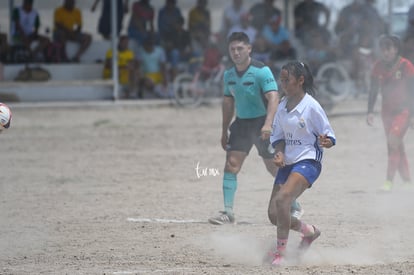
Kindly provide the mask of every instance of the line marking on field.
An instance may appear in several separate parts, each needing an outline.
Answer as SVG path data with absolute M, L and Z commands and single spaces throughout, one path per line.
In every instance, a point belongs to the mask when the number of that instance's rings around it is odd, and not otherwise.
M 149 218 L 127 218 L 127 221 L 131 222 L 148 223 L 207 223 L 207 221 L 196 220 L 192 219 L 186 219 L 181 220 L 175 219 L 171 219 Z
M 197 224 L 209 224 L 209 222 L 208 221 L 189 219 L 172 219 L 152 218 L 127 218 L 128 223 L 129 222 L 144 223 L 164 223 L 185 224 L 189 224 L 193 223 Z M 235 224 L 236 225 L 257 225 L 255 226 L 262 225 L 272 225 L 269 223 L 270 224 L 264 223 L 260 223 L 245 221 L 240 221 Z
M 146 269 L 135 270 L 127 271 L 116 271 L 111 274 L 114 274 L 118 275 L 129 274 L 144 274 L 163 273 L 161 274 L 170 273 L 174 273 L 192 270 L 191 268 L 170 268 L 166 269 L 158 269 L 154 270 Z

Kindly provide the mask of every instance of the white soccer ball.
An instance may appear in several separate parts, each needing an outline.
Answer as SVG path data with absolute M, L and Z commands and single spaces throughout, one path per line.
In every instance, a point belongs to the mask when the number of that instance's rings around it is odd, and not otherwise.
M 6 104 L 2 103 L 0 103 L 0 130 L 6 129 L 10 127 L 12 117 L 12 113 L 10 109 Z

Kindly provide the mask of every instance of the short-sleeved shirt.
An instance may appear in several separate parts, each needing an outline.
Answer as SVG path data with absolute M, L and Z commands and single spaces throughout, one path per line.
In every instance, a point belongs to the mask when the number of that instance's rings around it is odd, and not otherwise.
M 184 18 L 182 14 L 180 8 L 176 7 L 169 9 L 165 6 L 159 10 L 158 15 L 158 28 L 159 34 L 162 40 L 163 40 L 166 34 L 170 32 L 174 33 L 175 31 L 175 27 L 182 18 Z
M 279 27 L 278 32 L 274 33 L 269 25 L 265 25 L 262 32 L 262 36 L 271 43 L 276 45 L 280 45 L 281 43 L 285 41 L 289 41 L 290 36 L 289 32 L 285 27 L 281 26 Z
M 153 23 L 154 17 L 154 8 L 150 5 L 145 5 L 141 2 L 140 1 L 136 1 L 132 6 L 132 10 L 131 8 L 132 13 L 130 18 L 129 27 L 130 28 L 140 28 L 140 30 L 144 30 L 146 31 L 150 30 L 149 26 Z M 139 26 L 135 26 L 136 22 L 137 22 Z
M 77 8 L 72 9 L 74 10 L 68 10 L 63 7 L 60 7 L 55 10 L 54 16 L 54 20 L 55 24 L 57 23 L 61 24 L 68 30 L 73 30 L 77 27 L 81 27 L 82 25 L 82 18 L 81 11 Z
M 229 29 L 233 26 L 240 24 L 240 19 L 242 15 L 247 13 L 248 11 L 247 9 L 242 6 L 238 10 L 236 9 L 235 8 L 233 4 L 230 4 L 224 9 L 222 19 L 222 24 L 221 28 L 223 32 L 224 31 L 228 32 L 228 28 Z M 226 26 L 226 22 L 229 22 L 230 26 Z
M 122 67 L 128 65 L 128 63 L 134 60 L 134 55 L 133 51 L 129 50 L 126 50 L 122 51 L 118 51 L 118 67 Z M 129 83 L 129 70 L 127 69 L 120 69 L 119 72 L 119 81 L 121 84 L 125 84 Z M 104 72 L 104 78 L 109 78 L 111 73 L 111 69 L 105 69 Z M 106 54 L 106 59 L 111 59 L 112 57 L 112 49 L 109 49 Z
M 282 14 L 281 10 L 273 6 L 271 7 L 264 3 L 257 3 L 251 7 L 250 11 L 251 17 L 252 15 L 251 25 L 257 29 L 259 31 L 261 31 L 264 26 L 269 22 L 269 19 L 276 15 L 280 17 Z
M 391 68 L 387 67 L 383 61 L 379 61 L 375 63 L 372 72 L 372 77 L 377 79 L 381 88 L 382 102 L 382 112 L 389 112 L 393 113 L 398 112 L 405 108 L 408 108 L 411 101 L 410 93 L 414 92 L 409 85 L 408 79 L 414 77 L 414 66 L 408 59 L 400 57 L 396 64 Z
M 154 50 L 152 52 L 148 52 L 142 47 L 139 48 L 138 52 L 137 57 L 140 62 L 141 66 L 141 69 L 144 74 L 151 73 L 159 73 L 161 70 L 161 63 L 165 63 L 166 61 L 166 57 L 165 52 L 162 47 L 158 46 L 154 46 Z
M 270 142 L 274 145 L 278 142 L 283 140 L 286 144 L 285 149 L 285 163 L 288 165 L 293 164 L 306 159 L 311 159 L 322 163 L 323 149 L 318 142 L 318 136 L 326 134 L 335 144 L 336 138 L 333 130 L 323 109 L 317 101 L 309 94 L 305 94 L 304 98 L 301 101 L 294 109 L 288 112 L 286 108 L 287 100 L 285 97 L 279 105 L 273 124 L 273 132 L 270 138 Z
M 25 11 L 22 7 L 18 7 L 13 10 L 12 34 L 13 38 L 19 35 L 17 32 L 16 23 L 18 21 L 22 28 L 23 29 L 24 35 L 29 35 L 33 34 L 35 30 L 39 28 L 40 24 L 40 20 L 38 12 L 34 9 L 33 9 L 29 12 Z
M 236 117 L 243 119 L 256 118 L 261 116 L 265 116 L 267 112 L 266 106 L 264 98 L 264 94 L 271 91 L 278 91 L 278 86 L 270 69 L 262 63 L 252 59 L 250 64 L 246 71 L 241 73 L 237 71 L 235 65 L 224 72 L 224 96 L 229 96 L 234 98 L 236 110 Z
M 210 33 L 211 23 L 211 18 L 210 13 L 207 9 L 203 9 L 196 7 L 192 9 L 191 9 L 189 13 L 189 17 L 188 28 L 190 32 L 199 31 L 207 35 Z

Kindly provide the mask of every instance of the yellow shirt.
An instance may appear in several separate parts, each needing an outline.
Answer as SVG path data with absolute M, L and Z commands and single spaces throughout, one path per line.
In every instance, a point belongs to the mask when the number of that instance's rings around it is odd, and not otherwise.
M 63 7 L 60 7 L 55 10 L 54 15 L 54 20 L 55 24 L 57 23 L 62 24 L 65 28 L 69 30 L 73 30 L 80 26 L 82 26 L 82 19 L 81 12 L 78 8 L 74 8 L 71 12 Z
M 128 84 L 129 82 L 129 70 L 126 66 L 128 65 L 128 63 L 134 60 L 134 55 L 133 51 L 129 50 L 126 50 L 122 51 L 118 51 L 118 58 L 119 76 L 119 80 L 120 84 Z M 103 74 L 104 79 L 107 79 L 111 78 L 111 69 L 105 68 Z M 112 59 L 112 49 L 109 49 L 106 54 L 106 59 Z

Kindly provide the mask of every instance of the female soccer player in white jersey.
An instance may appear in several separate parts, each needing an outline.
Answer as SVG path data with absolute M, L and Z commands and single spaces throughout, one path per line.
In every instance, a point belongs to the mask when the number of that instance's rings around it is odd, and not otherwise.
M 269 173 L 275 176 L 277 168 L 273 162 L 273 152 L 269 152 L 269 138 L 271 133 L 272 123 L 279 101 L 278 87 L 271 70 L 261 62 L 251 59 L 250 55 L 252 48 L 248 36 L 243 32 L 233 32 L 228 39 L 228 46 L 229 54 L 234 65 L 227 69 L 224 74 L 224 97 L 222 107 L 222 131 L 221 144 L 226 153 L 226 158 L 223 179 L 223 186 L 224 210 L 217 216 L 210 218 L 209 222 L 216 225 L 231 224 L 235 223 L 235 216 L 233 211 L 234 199 L 238 183 L 237 175 L 254 144 Z M 292 215 L 300 218 L 302 212 L 300 205 L 293 200 L 292 207 Z M 266 98 L 267 105 L 263 99 Z
M 275 149 L 274 163 L 279 167 L 270 199 L 268 213 L 270 221 L 277 226 L 277 240 L 276 251 L 273 256 L 272 265 L 279 265 L 283 262 L 290 229 L 302 233 L 302 240 L 299 247 L 302 251 L 308 248 L 313 241 L 320 236 L 320 231 L 314 226 L 301 221 L 290 215 L 290 204 L 296 199 L 307 189 L 311 187 L 320 174 L 323 148 L 329 148 L 335 145 L 336 140 L 334 132 L 322 107 L 312 96 L 314 92 L 312 75 L 307 65 L 297 61 L 287 63 L 283 66 L 280 75 L 280 82 L 285 95 L 279 106 L 273 122 L 273 132 L 269 140 Z

